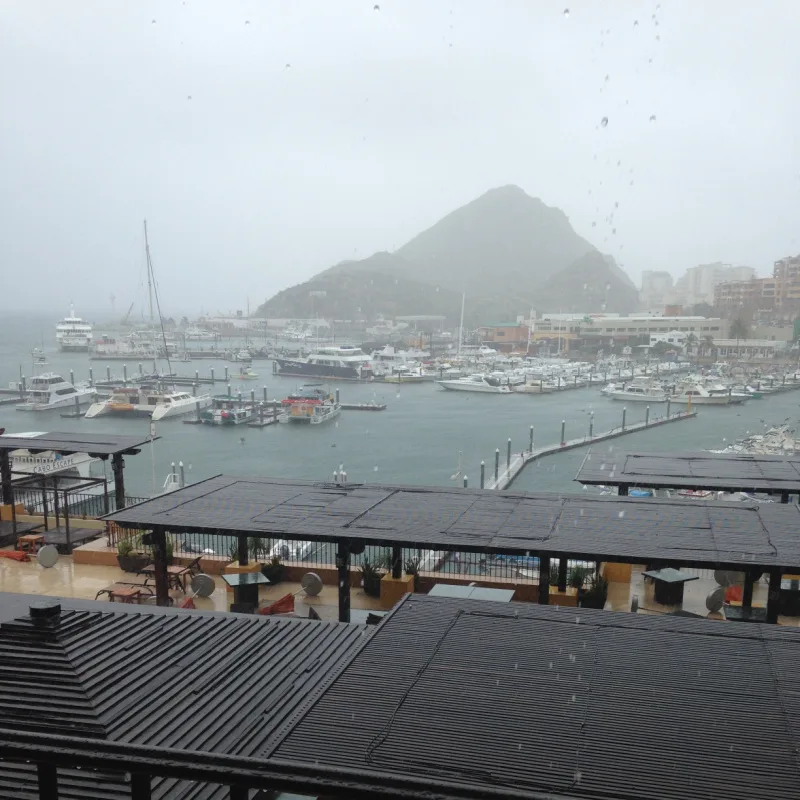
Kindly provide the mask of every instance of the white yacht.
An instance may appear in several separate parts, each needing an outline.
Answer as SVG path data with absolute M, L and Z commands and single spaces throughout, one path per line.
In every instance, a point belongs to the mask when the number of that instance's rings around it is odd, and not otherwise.
M 20 411 L 44 411 L 69 406 L 90 404 L 96 396 L 96 389 L 87 383 L 79 383 L 74 385 L 66 381 L 59 375 L 49 372 L 31 378 L 27 384 L 22 403 L 17 405 L 16 409 Z
M 185 329 L 183 335 L 186 340 L 200 341 L 215 340 L 217 337 L 214 332 L 194 326 Z
M 446 390 L 502 394 L 513 394 L 513 388 L 506 383 L 501 383 L 497 380 L 491 377 L 481 374 L 474 374 L 466 377 L 450 380 L 439 380 L 434 382 Z
M 667 395 L 663 388 L 658 384 L 647 379 L 641 379 L 637 378 L 627 385 L 616 386 L 605 394 L 615 400 L 631 401 L 636 402 L 659 403 L 666 402 Z
M 56 325 L 56 340 L 60 350 L 65 351 L 88 351 L 91 345 L 92 325 L 74 314 L 74 307 L 71 306 L 69 315 Z
M 358 347 L 341 345 L 336 347 L 321 347 L 306 358 L 291 359 L 278 357 L 273 362 L 275 374 L 311 378 L 318 378 L 348 380 L 373 380 L 373 373 L 370 357 Z
M 107 415 L 137 417 L 141 416 L 150 417 L 155 421 L 184 415 L 208 408 L 212 404 L 210 395 L 193 396 L 187 392 L 174 391 L 170 392 L 144 387 L 120 387 L 113 390 L 110 398 L 92 404 L 84 416 L 89 419 Z
M 695 405 L 726 405 L 735 404 L 743 402 L 744 398 L 727 394 L 712 394 L 704 387 L 699 384 L 687 384 L 678 388 L 678 392 L 670 399 L 674 402 Z

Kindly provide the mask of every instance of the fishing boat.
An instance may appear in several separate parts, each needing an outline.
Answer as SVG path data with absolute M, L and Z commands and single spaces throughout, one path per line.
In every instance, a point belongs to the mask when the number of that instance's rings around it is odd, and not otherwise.
M 153 409 L 151 419 L 155 421 L 187 415 L 208 408 L 211 404 L 211 397 L 207 394 L 196 396 L 192 395 L 187 392 L 174 391 L 163 395 L 160 400 Z
M 733 393 L 717 394 L 712 394 L 704 387 L 699 384 L 690 384 L 680 387 L 678 392 L 671 398 L 673 402 L 681 403 L 685 402 L 692 405 L 728 405 L 741 403 L 745 398 L 731 395 Z
M 200 412 L 200 419 L 202 423 L 219 426 L 224 426 L 244 424 L 253 420 L 254 416 L 253 406 L 248 402 L 243 401 L 241 397 L 227 394 L 212 396 L 210 406 Z
M 247 366 L 241 368 L 239 372 L 235 377 L 242 380 L 257 380 L 259 376 L 251 367 Z
M 513 394 L 513 388 L 506 383 L 500 383 L 498 379 L 481 374 L 474 374 L 465 377 L 451 380 L 438 380 L 434 382 L 444 389 L 454 391 L 462 391 L 483 393 L 504 394 Z
M 341 407 L 329 390 L 317 384 L 303 386 L 302 388 L 281 401 L 283 410 L 278 420 L 283 423 L 318 425 L 336 418 L 341 412 Z
M 83 382 L 74 385 L 66 381 L 59 375 L 49 372 L 31 378 L 23 394 L 23 402 L 16 406 L 17 411 L 44 411 L 69 406 L 90 404 L 96 396 L 96 389 L 87 383 Z
M 605 394 L 612 399 L 636 402 L 657 403 L 665 403 L 668 397 L 662 386 L 648 379 L 635 378 L 631 383 L 620 386 L 616 386 Z
M 48 365 L 47 359 L 44 353 L 42 348 L 34 347 L 31 352 L 31 357 L 34 368 Z

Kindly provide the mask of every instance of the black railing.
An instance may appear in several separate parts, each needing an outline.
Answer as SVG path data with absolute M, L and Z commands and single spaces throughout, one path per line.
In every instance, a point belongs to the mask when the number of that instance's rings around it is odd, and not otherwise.
M 79 492 L 65 491 L 59 487 L 58 494 L 58 502 L 59 512 L 63 514 L 65 501 L 68 505 L 68 513 L 71 518 L 95 518 L 117 510 L 114 493 L 105 494 L 101 492 Z M 56 506 L 54 492 L 52 488 L 43 489 L 39 488 L 28 488 L 14 487 L 14 502 L 24 506 L 26 513 L 33 515 L 42 515 L 45 508 L 45 501 L 48 514 L 53 514 Z M 144 497 L 126 496 L 126 505 L 131 505 L 150 498 Z M 44 496 L 46 492 L 46 502 Z

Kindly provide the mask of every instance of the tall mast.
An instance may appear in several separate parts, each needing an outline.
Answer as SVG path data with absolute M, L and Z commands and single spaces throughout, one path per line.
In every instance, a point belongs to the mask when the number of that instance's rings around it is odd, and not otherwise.
M 147 223 L 145 218 L 144 223 L 144 229 L 147 269 L 148 292 L 149 308 L 149 314 L 151 325 L 154 321 L 153 312 L 152 283 L 152 276 L 151 278 L 152 269 L 147 231 Z
M 457 353 L 460 357 L 461 352 L 463 336 L 464 313 L 465 303 L 465 292 L 462 292 L 462 302 L 460 319 L 459 332 L 458 346 Z

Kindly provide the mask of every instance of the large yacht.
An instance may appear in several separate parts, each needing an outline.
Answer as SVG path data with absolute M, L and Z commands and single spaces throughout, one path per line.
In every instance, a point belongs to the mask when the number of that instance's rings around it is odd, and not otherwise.
M 370 357 L 363 352 L 358 346 L 339 346 L 321 347 L 307 357 L 294 359 L 276 358 L 274 362 L 274 372 L 279 375 L 345 380 L 372 380 L 373 374 Z
M 60 350 L 65 351 L 88 351 L 91 345 L 92 327 L 88 322 L 75 315 L 74 309 L 71 305 L 69 315 L 56 325 L 56 340 Z
M 507 383 L 501 383 L 498 379 L 481 374 L 474 374 L 466 377 L 450 380 L 441 380 L 435 381 L 438 385 L 447 390 L 503 394 L 513 394 L 513 388 Z
M 66 381 L 59 375 L 49 372 L 31 378 L 23 395 L 23 402 L 16 406 L 16 410 L 23 411 L 44 411 L 67 406 L 84 405 L 92 402 L 96 396 L 96 389 L 87 383 L 79 383 L 74 385 Z
M 139 416 L 151 417 L 154 421 L 189 414 L 207 408 L 212 404 L 210 395 L 193 396 L 187 392 L 176 391 L 170 392 L 144 387 L 120 387 L 113 390 L 111 396 L 106 400 L 94 403 L 87 411 L 85 417 L 90 418 L 109 415 L 134 417 Z
M 737 404 L 742 402 L 747 398 L 726 393 L 722 394 L 714 394 L 710 392 L 704 387 L 699 384 L 693 384 L 689 383 L 679 388 L 679 392 L 671 398 L 674 402 L 695 405 L 724 405 Z
M 666 402 L 667 395 L 662 386 L 646 378 L 637 378 L 627 385 L 614 385 L 604 394 L 613 399 L 618 400 L 638 402 L 657 403 Z

